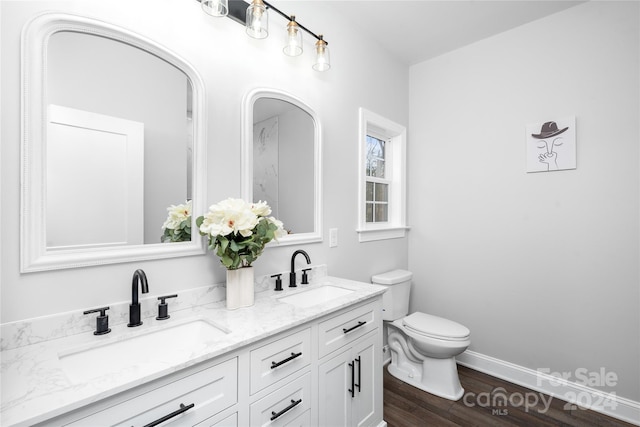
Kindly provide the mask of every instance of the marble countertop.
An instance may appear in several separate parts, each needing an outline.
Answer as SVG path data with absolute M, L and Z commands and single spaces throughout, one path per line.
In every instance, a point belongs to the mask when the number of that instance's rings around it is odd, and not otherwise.
M 315 278 L 314 283 L 278 292 L 268 290 L 256 293 L 255 304 L 251 307 L 234 310 L 226 310 L 224 301 L 206 304 L 172 312 L 169 320 L 158 321 L 153 317 L 145 318 L 142 326 L 130 329 L 124 324 L 112 326 L 112 332 L 99 337 L 87 332 L 7 350 L 1 352 L 1 392 L 0 421 L 3 426 L 31 425 L 70 411 L 239 348 L 383 293 L 386 287 L 328 276 Z M 149 364 L 95 377 L 88 381 L 72 381 L 65 372 L 59 356 L 81 348 L 123 340 L 198 318 L 205 320 L 229 332 L 162 366 L 156 363 L 150 369 Z M 322 286 L 327 284 L 353 290 L 348 294 L 314 306 L 302 308 L 279 301 L 281 297 Z

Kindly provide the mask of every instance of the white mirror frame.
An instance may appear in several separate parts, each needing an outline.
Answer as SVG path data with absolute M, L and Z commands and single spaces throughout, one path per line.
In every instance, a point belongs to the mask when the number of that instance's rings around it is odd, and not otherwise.
M 203 80 L 193 67 L 184 60 L 164 47 L 144 37 L 122 28 L 95 19 L 60 13 L 45 13 L 34 18 L 23 27 L 21 43 L 22 69 L 22 141 L 21 156 L 22 162 L 21 193 L 21 273 L 30 272 L 195 255 L 206 253 L 206 243 L 196 231 L 191 242 L 163 243 L 90 249 L 46 250 L 46 177 L 47 109 L 45 104 L 47 99 L 47 48 L 50 37 L 57 32 L 68 31 L 96 35 L 122 42 L 148 52 L 169 63 L 185 73 L 193 87 L 193 168 L 192 172 L 193 188 L 193 212 L 205 212 L 206 185 L 205 90 Z M 197 231 L 194 214 L 192 230 Z
M 323 241 L 322 226 L 322 136 L 320 122 L 314 110 L 299 98 L 278 89 L 259 88 L 251 91 L 244 97 L 242 115 L 241 156 L 241 192 L 242 198 L 248 201 L 253 201 L 253 112 L 255 102 L 261 98 L 268 98 L 277 99 L 288 102 L 302 109 L 310 115 L 314 123 L 314 219 L 314 231 L 305 233 L 295 233 L 279 238 L 277 245 L 290 245 L 306 243 L 319 242 Z

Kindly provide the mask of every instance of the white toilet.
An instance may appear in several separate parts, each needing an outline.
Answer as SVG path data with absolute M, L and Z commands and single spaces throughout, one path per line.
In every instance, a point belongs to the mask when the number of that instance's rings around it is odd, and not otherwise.
M 372 283 L 390 287 L 383 295 L 383 319 L 387 328 L 387 340 L 391 355 L 391 362 L 388 367 L 389 373 L 400 380 L 432 394 L 452 400 L 459 400 L 465 394 L 459 380 L 455 357 L 465 351 L 470 344 L 470 332 L 468 328 L 453 321 L 419 312 L 408 315 L 408 310 L 412 273 L 405 270 L 395 270 L 372 276 Z

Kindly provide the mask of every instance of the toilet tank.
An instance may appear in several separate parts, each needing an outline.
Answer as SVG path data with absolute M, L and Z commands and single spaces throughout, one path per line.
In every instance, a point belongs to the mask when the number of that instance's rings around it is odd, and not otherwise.
M 409 305 L 410 291 L 412 276 L 412 272 L 404 270 L 395 270 L 375 275 L 371 279 L 373 284 L 387 286 L 387 290 L 383 295 L 383 320 L 391 321 L 399 319 L 407 315 L 409 310 Z

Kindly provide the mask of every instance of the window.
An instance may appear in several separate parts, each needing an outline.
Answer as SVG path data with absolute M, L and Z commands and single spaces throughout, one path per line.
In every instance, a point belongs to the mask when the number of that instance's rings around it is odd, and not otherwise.
M 360 144 L 359 151 L 360 171 L 359 178 L 360 182 L 359 193 L 359 238 L 360 242 L 392 238 L 404 237 L 407 229 L 406 222 L 406 175 L 405 171 L 406 129 L 402 126 L 364 109 L 360 109 Z
M 370 223 L 379 223 L 388 221 L 388 199 L 390 182 L 385 175 L 385 166 L 386 158 L 385 149 L 386 139 L 367 134 L 366 137 L 366 179 L 365 216 L 365 222 Z

